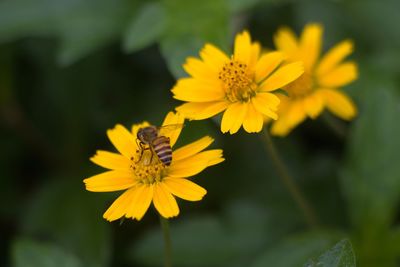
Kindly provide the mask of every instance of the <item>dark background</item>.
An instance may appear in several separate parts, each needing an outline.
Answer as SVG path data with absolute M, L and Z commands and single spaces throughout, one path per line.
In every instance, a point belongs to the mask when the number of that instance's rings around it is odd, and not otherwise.
M 203 201 L 194 203 L 180 201 L 181 215 L 172 221 L 175 266 L 261 266 L 288 267 L 303 266 L 310 258 L 314 258 L 343 238 L 350 238 L 355 251 L 358 266 L 399 267 L 400 245 L 399 210 L 400 184 L 400 78 L 400 1 L 351 0 L 347 1 L 223 0 L 186 1 L 182 0 L 151 1 L 104 0 L 4 0 L 0 2 L 0 201 L 0 266 L 51 267 L 160 266 L 163 258 L 161 235 L 155 210 L 151 207 L 142 221 L 106 222 L 101 215 L 120 193 L 92 193 L 84 190 L 83 179 L 103 171 L 88 160 L 97 149 L 113 150 L 105 131 L 119 122 L 126 126 L 146 120 L 159 125 L 165 114 L 180 103 L 172 99 L 171 89 L 177 77 L 182 75 L 181 65 L 187 55 L 197 55 L 198 49 L 206 42 L 212 42 L 229 51 L 235 33 L 245 28 L 266 47 L 272 47 L 272 36 L 281 25 L 289 25 L 299 34 L 306 22 L 321 22 L 324 26 L 324 51 L 340 41 L 349 38 L 355 41 L 355 53 L 350 57 L 359 63 L 360 75 L 358 80 L 344 89 L 357 103 L 359 115 L 352 123 L 346 123 L 335 118 L 308 120 L 287 137 L 275 139 L 278 148 L 300 187 L 316 209 L 322 223 L 319 229 L 310 229 L 276 174 L 259 135 L 241 133 L 232 136 L 220 134 L 218 123 L 212 120 L 187 123 L 178 145 L 187 143 L 207 134 L 215 138 L 214 148 L 223 148 L 226 161 L 201 173 L 193 179 L 209 191 Z

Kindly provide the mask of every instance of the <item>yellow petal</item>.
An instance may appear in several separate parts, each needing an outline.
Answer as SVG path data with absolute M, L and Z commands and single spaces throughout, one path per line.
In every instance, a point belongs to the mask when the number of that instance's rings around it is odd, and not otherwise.
M 291 103 L 287 105 L 287 110 L 282 114 L 280 116 L 278 120 L 274 122 L 271 129 L 271 133 L 274 135 L 282 136 L 286 136 L 291 130 L 303 121 L 306 117 L 306 113 L 305 113 L 303 105 L 302 100 L 297 100 L 299 101 L 295 101 L 289 102 Z
M 251 39 L 250 35 L 247 31 L 243 31 L 242 33 L 237 34 L 235 38 L 234 51 L 234 59 L 239 61 L 245 64 L 249 65 L 250 61 L 251 61 L 252 47 Z
M 321 95 L 314 93 L 316 94 L 312 94 L 304 98 L 303 102 L 304 106 L 304 109 L 307 115 L 313 119 L 314 119 L 318 116 L 319 116 L 322 111 L 324 107 L 324 104 L 323 99 L 319 96 Z
M 193 57 L 189 57 L 186 59 L 186 63 L 182 66 L 188 74 L 193 77 L 197 79 L 209 80 L 210 79 L 217 79 L 218 77 L 218 72 L 217 72 L 211 68 L 202 61 L 199 59 Z
M 300 43 L 302 58 L 304 66 L 307 71 L 311 71 L 311 70 L 319 57 L 321 49 L 322 41 L 322 35 L 323 29 L 322 25 L 313 23 L 306 25 L 301 36 Z
M 113 202 L 113 203 L 107 210 L 103 215 L 103 219 L 104 218 L 109 221 L 113 221 L 118 219 L 125 215 L 133 198 L 134 198 L 137 191 L 137 187 L 133 187 L 125 192 Z
M 231 125 L 229 133 L 232 134 L 236 133 L 239 130 L 243 123 L 245 117 L 247 113 L 247 109 L 249 105 L 250 104 L 245 103 L 241 103 L 240 108 L 238 111 L 237 115 L 236 113 L 236 118 L 232 125 Z
M 136 153 L 137 147 L 136 140 L 136 136 L 133 136 L 126 128 L 121 125 L 117 124 L 114 129 L 109 130 L 108 129 L 107 134 L 109 138 L 112 143 L 120 153 L 129 159 L 134 158 Z
M 117 170 L 125 170 L 129 169 L 131 162 L 129 159 L 119 154 L 114 153 L 106 151 L 98 150 L 94 156 L 90 158 L 91 161 L 98 165 L 108 169 Z
M 353 62 L 347 62 L 339 65 L 335 68 L 332 70 L 321 76 L 318 76 L 318 80 L 319 84 L 323 87 L 333 88 L 341 86 L 348 84 L 356 79 L 357 79 L 358 75 L 357 65 Z
M 216 165 L 226 160 L 223 158 L 222 157 L 222 149 L 221 151 L 221 155 L 219 157 L 215 157 L 209 160 L 208 163 L 208 167 L 211 166 Z
M 213 102 L 198 102 L 200 103 L 194 102 L 186 103 L 176 108 L 177 111 L 181 113 L 187 118 L 191 119 L 192 120 L 201 120 L 206 119 L 212 117 L 226 109 L 228 107 L 229 103 L 225 101 L 217 101 Z
M 211 150 L 204 151 L 200 153 L 199 153 L 194 156 L 190 158 L 185 159 L 186 163 L 188 164 L 191 162 L 198 160 L 202 161 L 204 159 L 208 160 L 208 161 L 207 165 L 210 166 L 215 165 L 219 163 L 224 161 L 223 157 L 222 159 L 223 151 L 224 150 L 218 149 L 213 149 Z M 182 164 L 182 161 L 180 161 L 179 164 Z
M 328 89 L 319 89 L 318 92 L 319 95 L 324 98 L 325 103 L 328 109 L 337 116 L 345 120 L 350 120 L 355 117 L 357 113 L 357 109 L 355 105 L 351 99 L 346 95 L 338 90 Z
M 220 71 L 225 63 L 229 61 L 229 59 L 227 55 L 219 49 L 213 45 L 211 44 L 206 44 L 202 50 L 200 51 L 200 55 L 203 60 L 213 71 L 218 72 Z
M 192 78 L 180 78 L 174 88 L 171 90 L 174 94 L 174 98 L 182 101 L 199 102 L 204 102 L 215 101 L 224 99 L 225 94 L 219 81 L 213 82 L 205 81 Z
M 278 107 L 279 107 L 278 112 L 280 114 L 284 113 L 287 108 L 293 99 L 290 97 L 286 95 L 282 94 L 273 94 L 277 96 L 280 101 Z
M 257 83 L 261 82 L 263 80 L 268 76 L 281 64 L 284 59 L 284 54 L 281 52 L 274 51 L 276 52 L 271 52 L 263 55 L 257 63 L 255 73 L 255 79 Z
M 134 178 L 133 173 L 128 170 L 126 171 L 119 170 L 117 171 L 110 171 L 99 174 L 91 177 L 84 180 L 86 186 L 86 190 L 94 192 L 109 192 L 127 189 L 135 185 L 138 182 Z
M 154 185 L 153 202 L 156 209 L 157 209 L 161 216 L 165 218 L 169 218 L 177 216 L 179 213 L 179 208 L 175 199 L 169 191 L 167 187 L 161 182 Z
M 288 111 L 287 116 L 289 125 L 290 125 L 293 127 L 297 125 L 302 122 L 305 118 L 306 117 L 303 105 L 304 106 L 301 100 L 297 101 L 294 101 L 294 102 L 291 107 Z
M 140 200 L 142 201 L 140 201 L 136 210 L 136 214 L 135 216 L 137 220 L 141 220 L 144 215 L 148 209 L 152 201 L 154 193 L 153 192 L 154 186 L 152 185 L 150 185 L 144 188 L 146 189 L 143 191 Z
M 199 173 L 209 166 L 214 165 L 218 163 L 223 161 L 222 156 L 222 150 L 218 149 L 208 150 L 194 155 L 177 161 L 173 160 L 171 165 L 168 170 L 168 176 L 173 177 L 179 178 L 188 177 L 195 175 Z
M 347 56 L 353 52 L 353 42 L 349 40 L 346 40 L 341 42 L 328 51 L 325 55 L 321 60 L 316 70 L 317 77 L 318 76 L 322 75 L 330 71 L 334 68 Z
M 201 161 L 193 162 L 194 161 L 189 161 L 187 165 L 180 163 L 184 161 L 186 162 L 185 160 L 181 160 L 177 163 L 172 162 L 172 163 L 169 169 L 168 174 L 169 176 L 178 178 L 182 177 L 182 178 L 186 177 L 190 177 L 195 175 L 199 173 L 208 167 L 208 160 L 206 159 L 202 159 Z
M 132 198 L 128 208 L 125 216 L 128 218 L 135 218 L 140 221 L 148 209 L 150 205 L 153 198 L 153 185 L 143 184 L 141 186 L 137 188 L 134 197 Z
M 252 103 L 248 105 L 248 108 L 247 113 L 244 120 L 243 124 L 243 128 L 249 133 L 256 133 L 261 131 L 263 126 L 263 118 L 262 114 L 255 109 Z
M 254 69 L 260 56 L 261 49 L 261 45 L 257 42 L 254 42 L 251 46 L 251 54 L 249 63 L 249 67 L 250 69 Z
M 280 102 L 279 98 L 277 96 L 270 93 L 259 93 L 254 97 L 252 99 L 252 103 L 257 111 L 275 120 L 279 117 L 278 116 L 275 111 Z
M 176 196 L 182 199 L 190 201 L 198 201 L 202 199 L 207 192 L 204 188 L 186 179 L 168 178 L 163 178 L 163 182 L 171 193 Z
M 173 160 L 176 161 L 192 156 L 198 153 L 208 147 L 214 140 L 214 139 L 208 136 L 206 136 L 190 144 L 184 146 L 174 151 L 173 152 Z
M 162 126 L 175 125 L 181 125 L 183 126 L 184 120 L 184 116 L 178 112 L 179 113 L 169 112 L 165 118 L 163 123 Z M 173 147 L 177 140 L 181 132 L 182 128 L 182 127 L 174 127 L 173 129 L 169 129 L 166 131 L 159 132 L 162 135 L 170 138 L 170 143 L 171 147 Z
M 296 37 L 292 30 L 286 27 L 282 27 L 282 28 L 278 30 L 274 37 L 274 41 L 275 45 L 280 51 L 284 52 L 289 56 L 290 56 L 298 50 L 298 42 Z
M 224 134 L 225 133 L 229 131 L 231 135 L 232 134 L 236 133 L 240 128 L 243 122 L 244 116 L 246 115 L 247 109 L 247 103 L 236 102 L 236 103 L 231 104 L 224 113 L 222 118 L 221 125 L 221 130 Z
M 263 91 L 272 91 L 282 87 L 297 79 L 299 77 L 304 73 L 304 68 L 302 62 L 294 62 L 281 67 L 277 70 L 262 83 L 261 86 L 260 90 Z

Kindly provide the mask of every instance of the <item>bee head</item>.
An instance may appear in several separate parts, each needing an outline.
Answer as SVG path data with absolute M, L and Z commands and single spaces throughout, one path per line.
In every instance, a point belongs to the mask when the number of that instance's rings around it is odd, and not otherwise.
M 145 135 L 144 128 L 140 128 L 137 132 L 137 140 L 138 138 L 141 142 L 146 143 L 145 139 Z
M 137 131 L 136 136 L 136 138 L 140 140 L 141 142 L 145 142 L 143 140 L 143 128 L 141 128 Z
M 157 137 L 157 129 L 153 126 L 147 126 L 149 127 L 140 128 L 137 133 L 137 138 L 143 143 L 147 144 L 152 142 L 153 139 Z

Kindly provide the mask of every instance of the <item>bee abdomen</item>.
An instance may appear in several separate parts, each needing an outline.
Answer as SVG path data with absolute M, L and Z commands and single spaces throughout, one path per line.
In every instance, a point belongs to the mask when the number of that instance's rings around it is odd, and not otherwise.
M 171 164 L 172 158 L 172 151 L 169 138 L 168 138 L 164 136 L 160 136 L 153 141 L 153 144 L 154 150 L 160 160 L 164 165 L 168 166 Z

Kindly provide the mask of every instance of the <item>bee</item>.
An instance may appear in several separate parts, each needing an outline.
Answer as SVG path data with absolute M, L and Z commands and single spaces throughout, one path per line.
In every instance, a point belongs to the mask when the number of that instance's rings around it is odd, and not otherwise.
M 162 163 L 166 166 L 170 166 L 172 159 L 172 151 L 170 143 L 170 138 L 165 136 L 166 131 L 171 131 L 176 130 L 183 127 L 183 124 L 172 124 L 170 125 L 166 125 L 161 127 L 151 126 L 144 127 L 139 129 L 137 133 L 137 139 L 138 145 L 141 149 L 141 155 L 138 161 L 140 161 L 142 157 L 145 150 L 150 150 L 152 154 L 151 155 L 150 163 L 152 160 L 154 153 Z

